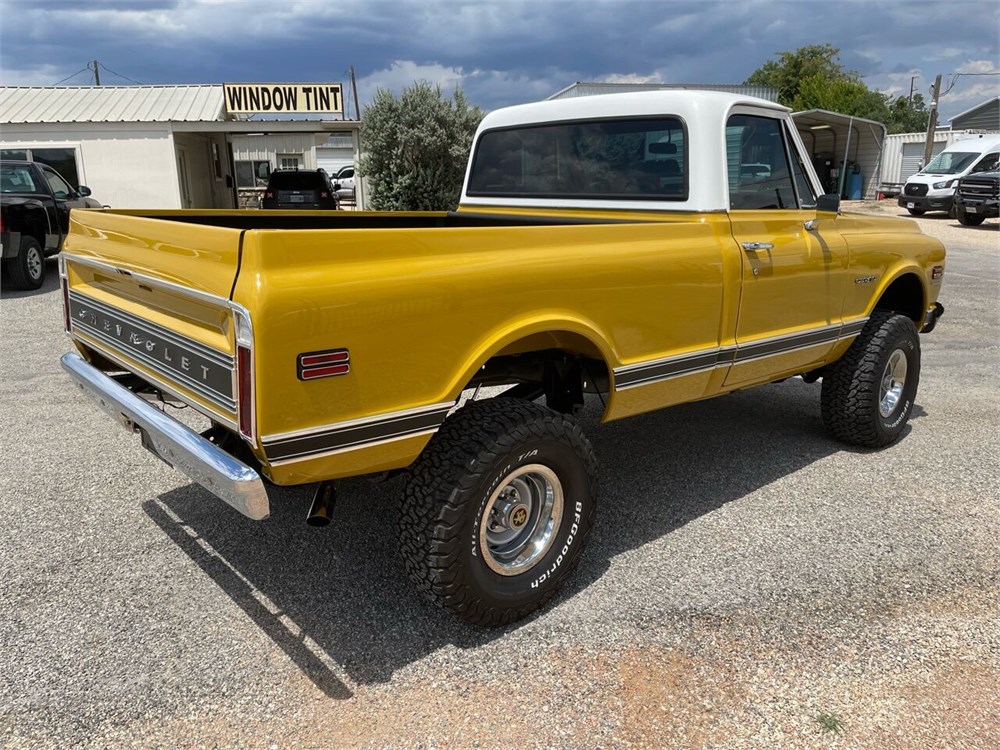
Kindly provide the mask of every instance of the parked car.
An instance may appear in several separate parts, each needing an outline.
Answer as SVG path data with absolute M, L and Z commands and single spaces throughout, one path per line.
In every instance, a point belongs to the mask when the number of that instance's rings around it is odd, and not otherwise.
M 2 161 L 0 165 L 0 253 L 4 280 L 19 289 L 38 289 L 44 281 L 45 273 L 44 258 L 58 253 L 69 230 L 69 212 L 75 208 L 102 208 L 101 203 L 90 197 L 91 191 L 85 186 L 72 187 L 61 175 L 48 165 L 29 161 Z
M 335 210 L 340 207 L 334 188 L 326 171 L 322 169 L 314 170 L 276 170 L 271 173 L 261 204 L 262 209 L 292 209 Z
M 342 199 L 355 200 L 355 168 L 352 164 L 338 170 L 333 180 L 337 196 Z
M 911 215 L 919 216 L 929 211 L 952 212 L 956 184 L 963 176 L 997 169 L 1000 156 L 1000 138 L 979 136 L 979 138 L 961 140 L 950 145 L 931 160 L 928 165 L 907 180 L 898 199 L 898 205 L 907 209 Z
M 963 226 L 979 226 L 987 219 L 1000 216 L 1000 171 L 994 171 L 972 174 L 959 180 L 955 193 L 954 204 L 956 218 Z

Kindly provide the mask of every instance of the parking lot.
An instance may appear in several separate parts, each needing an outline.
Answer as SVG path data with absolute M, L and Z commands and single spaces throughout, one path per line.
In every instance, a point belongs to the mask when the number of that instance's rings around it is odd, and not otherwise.
M 595 533 L 571 586 L 537 616 L 502 630 L 479 631 L 429 607 L 411 588 L 395 555 L 394 515 L 400 482 L 345 481 L 330 528 L 306 527 L 308 491 L 274 490 L 270 520 L 252 523 L 155 459 L 71 386 L 57 359 L 71 347 L 63 332 L 55 265 L 39 293 L 3 293 L 0 346 L 0 526 L 0 746 L 7 748 L 205 747 L 264 748 L 994 748 L 1000 746 L 1000 286 L 1000 237 L 995 219 L 976 229 L 930 214 L 918 222 L 950 249 L 942 296 L 947 312 L 932 335 L 924 336 L 921 381 L 911 425 L 901 442 L 879 453 L 848 449 L 828 437 L 820 420 L 819 387 L 798 379 L 601 426 L 595 402 L 582 417 L 601 464 L 601 503 Z M 887 202 L 863 210 L 905 214 Z

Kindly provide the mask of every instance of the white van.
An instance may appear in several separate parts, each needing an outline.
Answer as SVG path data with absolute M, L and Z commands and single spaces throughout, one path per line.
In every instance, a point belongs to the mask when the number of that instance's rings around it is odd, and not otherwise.
M 956 141 L 938 154 L 921 170 L 907 180 L 898 198 L 898 204 L 908 210 L 911 215 L 919 216 L 928 211 L 951 212 L 955 188 L 960 178 L 971 173 L 996 170 L 1000 159 L 1000 138 L 995 133 Z

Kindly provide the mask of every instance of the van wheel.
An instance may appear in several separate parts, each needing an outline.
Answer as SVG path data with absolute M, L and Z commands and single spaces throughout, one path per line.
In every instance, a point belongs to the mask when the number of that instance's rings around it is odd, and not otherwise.
M 35 238 L 27 235 L 22 235 L 17 256 L 4 261 L 4 271 L 14 289 L 29 290 L 37 289 L 42 286 L 45 276 L 45 258 L 40 244 Z
M 919 380 L 920 362 L 919 338 L 913 321 L 905 316 L 877 310 L 871 317 L 865 327 L 842 358 L 829 367 L 823 379 L 821 400 L 823 420 L 829 430 L 838 438 L 848 443 L 869 448 L 885 447 L 899 438 L 911 414 Z
M 578 562 L 596 515 L 596 463 L 590 443 L 574 419 L 533 403 L 506 397 L 468 404 L 447 420 L 413 466 L 404 493 L 399 524 L 400 551 L 407 573 L 429 600 L 476 625 L 499 626 L 518 620 L 544 605 L 568 578 Z
M 957 213 L 957 218 L 959 223 L 964 226 L 979 226 L 984 222 L 986 217 L 980 214 L 970 214 L 960 209 Z
M 909 213 L 914 216 L 921 216 L 925 214 L 925 209 L 919 209 L 913 208 L 911 209 L 907 208 Z

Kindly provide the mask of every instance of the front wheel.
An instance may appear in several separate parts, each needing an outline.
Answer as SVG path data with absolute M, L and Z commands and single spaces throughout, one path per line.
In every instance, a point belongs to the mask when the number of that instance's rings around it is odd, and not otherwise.
M 970 214 L 963 210 L 959 209 L 957 212 L 957 218 L 960 224 L 964 226 L 979 226 L 984 222 L 986 217 L 980 214 Z
M 925 209 L 907 208 L 909 213 L 914 216 L 921 216 L 925 214 Z
M 577 565 L 595 517 L 596 462 L 589 442 L 574 419 L 532 403 L 506 398 L 470 403 L 448 419 L 413 466 L 405 491 L 399 525 L 400 549 L 405 568 L 420 590 L 436 603 L 473 624 L 495 626 L 511 623 L 546 604 Z
M 824 423 L 835 436 L 845 442 L 864 447 L 877 448 L 891 444 L 900 436 L 911 414 L 919 379 L 920 363 L 919 338 L 913 321 L 905 316 L 877 310 L 843 357 L 831 366 L 823 379 L 821 402 Z

